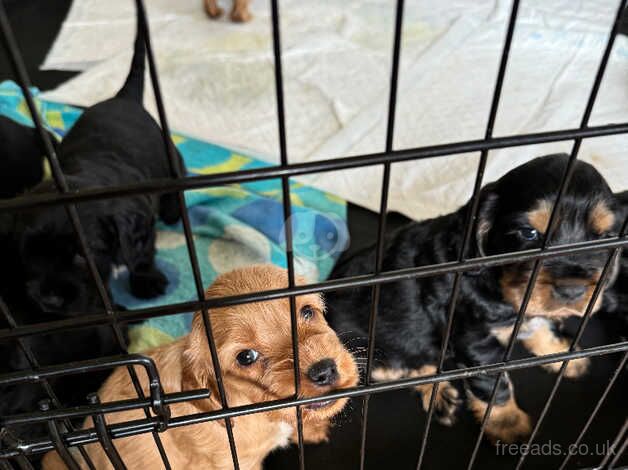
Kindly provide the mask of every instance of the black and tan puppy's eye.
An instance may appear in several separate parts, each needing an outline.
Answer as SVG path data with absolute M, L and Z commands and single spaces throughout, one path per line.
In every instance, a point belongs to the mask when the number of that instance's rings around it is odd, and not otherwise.
M 539 237 L 539 233 L 536 229 L 528 227 L 524 227 L 517 230 L 517 232 L 518 236 L 524 240 L 529 241 L 533 241 L 538 239 Z
M 309 305 L 305 305 L 307 306 L 302 307 L 300 311 L 300 315 L 306 320 L 310 319 L 314 316 L 315 312 L 315 308 Z
M 259 353 L 255 350 L 251 349 L 240 351 L 236 357 L 237 360 L 240 365 L 247 366 L 251 365 L 256 362 L 259 357 Z

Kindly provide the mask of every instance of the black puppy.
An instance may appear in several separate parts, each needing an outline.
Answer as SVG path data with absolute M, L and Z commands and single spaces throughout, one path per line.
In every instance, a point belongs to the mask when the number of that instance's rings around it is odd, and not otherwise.
M 22 263 L 19 252 L 14 245 L 15 219 L 11 214 L 0 214 L 0 303 L 0 330 L 11 327 L 6 318 L 6 308 L 12 320 L 18 325 L 32 324 L 58 320 L 60 314 L 70 317 L 73 312 L 84 314 L 104 314 L 104 308 L 94 284 L 87 278 L 80 290 L 80 296 L 67 305 L 68 309 L 49 313 L 44 311 L 29 298 L 25 288 Z M 22 346 L 30 350 L 38 363 L 43 366 L 116 355 L 122 352 L 110 326 L 98 326 L 23 338 L 21 346 L 16 340 L 0 340 L 0 374 L 29 370 L 31 365 Z M 74 406 L 86 403 L 86 396 L 98 389 L 110 371 L 102 371 L 49 380 L 49 384 L 62 406 Z M 39 401 L 50 397 L 43 385 L 39 383 L 23 383 L 12 386 L 0 386 L 0 417 L 17 414 L 37 411 Z M 46 424 L 13 426 L 8 429 L 17 438 L 27 440 L 47 436 Z M 7 173 L 5 177 L 19 181 L 23 176 L 18 169 L 17 174 Z M 127 325 L 121 325 L 122 340 L 127 341 Z
M 156 178 L 168 178 L 171 174 L 160 127 L 142 106 L 145 55 L 144 28 L 138 23 L 133 61 L 125 84 L 115 97 L 87 108 L 59 146 L 58 155 L 62 169 L 72 190 L 130 184 Z M 155 221 L 157 213 L 165 223 L 174 224 L 180 216 L 176 193 L 160 195 L 153 194 L 87 202 L 78 206 L 79 217 L 84 227 L 89 245 L 102 278 L 107 282 L 114 264 L 124 264 L 129 268 L 130 290 L 136 297 L 149 298 L 163 293 L 167 284 L 167 279 L 154 264 Z M 85 305 L 82 292 L 88 279 L 86 264 L 63 206 L 44 210 L 21 214 L 17 227 L 18 247 L 25 273 L 25 281 L 30 297 L 44 312 L 65 312 L 79 310 Z M 32 192 L 39 193 L 55 190 L 52 182 L 45 182 Z M 179 153 L 178 165 L 183 168 Z
M 100 326 L 57 333 L 28 337 L 22 340 L 24 345 L 28 348 L 41 366 L 69 363 L 75 361 L 115 355 L 123 352 L 116 342 L 112 328 L 108 326 Z M 54 395 L 64 407 L 76 406 L 87 403 L 86 398 L 89 393 L 96 392 L 111 371 L 99 371 L 76 375 L 70 375 L 48 381 Z M 12 386 L 0 386 L 0 417 L 37 411 L 39 402 L 50 397 L 43 385 L 39 383 L 23 383 Z M 0 374 L 29 370 L 31 365 L 22 348 L 16 341 L 0 342 Z M 39 437 L 47 436 L 47 429 L 45 424 L 12 426 L 8 428 L 21 439 L 28 440 Z M 33 310 L 25 310 L 12 303 L 12 313 L 18 322 L 27 317 L 33 318 Z M 40 313 L 37 319 L 42 322 L 54 319 Z M 0 317 L 0 329 L 4 329 L 9 325 Z M 124 325 L 121 329 L 125 342 L 128 335 Z M 81 425 L 77 420 L 76 425 Z
M 0 331 L 10 327 L 6 317 L 6 308 L 16 325 L 32 324 L 58 320 L 60 312 L 69 317 L 73 312 L 69 310 L 47 313 L 32 302 L 25 289 L 22 265 L 18 250 L 13 246 L 14 218 L 7 214 L 0 214 L 0 300 L 5 305 L 0 305 Z M 40 365 L 50 365 L 114 355 L 122 352 L 109 325 L 31 336 L 22 339 L 23 345 L 27 347 Z M 74 406 L 86 403 L 86 395 L 97 390 L 108 375 L 108 370 L 76 376 L 69 376 L 49 381 L 53 391 L 63 406 Z M 28 384 L 23 383 L 15 386 L 0 386 L 0 417 L 10 415 L 37 411 L 39 401 L 50 397 L 41 383 Z M 0 374 L 28 370 L 31 365 L 21 345 L 15 340 L 2 340 L 0 344 Z M 80 314 L 104 314 L 104 308 L 93 282 L 85 282 L 80 291 Z M 13 427 L 9 429 L 16 437 L 28 440 L 48 435 L 46 424 Z M 121 332 L 126 342 L 126 326 L 121 326 Z
M 45 153 L 43 146 L 35 128 L 22 125 L 4 116 L 0 116 L 0 198 L 11 198 L 36 185 L 42 181 L 44 174 L 44 161 L 43 157 Z M 56 146 L 56 138 L 48 132 L 52 144 Z
M 410 279 L 382 285 L 378 311 L 375 348 L 382 353 L 380 365 L 372 373 L 376 380 L 435 374 L 447 319 L 446 314 L 453 281 L 453 273 L 432 278 Z M 567 163 L 567 155 L 551 155 L 538 158 L 512 170 L 497 181 L 485 186 L 481 193 L 479 214 L 472 243 L 467 258 L 538 248 L 545 235 L 551 208 Z M 463 274 L 447 358 L 448 364 L 465 367 L 502 362 L 504 345 L 513 326 L 533 264 L 525 262 Z M 525 324 L 522 334 L 524 344 L 537 355 L 566 349 L 568 342 L 557 337 L 549 319 L 582 314 L 608 255 L 603 252 L 573 255 L 545 260 L 527 309 L 529 318 L 540 317 Z M 560 222 L 551 242 L 555 245 L 604 238 L 617 231 L 616 201 L 602 176 L 589 164 L 578 162 L 559 211 Z M 467 204 L 454 213 L 421 222 L 413 222 L 398 231 L 388 243 L 383 262 L 384 271 L 456 261 L 461 248 Z M 371 297 L 370 287 L 349 291 L 333 292 L 327 296 L 330 323 L 340 333 L 350 332 L 352 339 L 367 336 Z M 487 425 L 487 436 L 494 440 L 515 441 L 530 431 L 530 418 L 516 404 L 508 375 L 499 385 L 495 405 Z M 478 419 L 482 418 L 497 376 L 478 375 L 465 381 L 471 410 Z M 436 404 L 436 414 L 443 424 L 452 424 L 459 400 L 458 390 L 446 382 L 440 384 Z M 338 278 L 369 272 L 374 267 L 374 250 L 368 249 L 336 267 L 331 277 Z M 422 394 L 424 408 L 429 404 L 431 386 L 417 387 Z M 571 376 L 582 372 L 582 364 L 573 361 Z
M 0 295 L 18 325 L 58 320 L 60 315 L 68 317 L 78 314 L 102 314 L 104 310 L 99 294 L 87 271 L 73 232 L 62 207 L 43 212 L 0 216 Z M 59 148 L 60 162 L 72 189 L 122 184 L 170 175 L 159 125 L 144 111 L 141 104 L 144 70 L 144 30 L 138 27 L 133 63 L 127 81 L 116 97 L 86 110 Z M 175 194 L 143 196 L 80 205 L 78 211 L 100 272 L 106 282 L 113 262 L 125 262 L 132 274 L 131 286 L 135 295 L 148 296 L 160 293 L 165 286 L 165 278 L 154 266 L 154 221 L 156 212 L 168 223 L 175 223 L 180 216 Z M 41 365 L 60 364 L 122 353 L 110 325 L 27 337 L 23 341 Z M 108 371 L 52 380 L 50 385 L 64 407 L 84 404 L 87 393 L 98 390 Z M 38 401 L 49 396 L 40 384 L 21 384 L 13 387 L 0 387 L 0 416 L 36 411 Z M 30 365 L 21 346 L 13 341 L 2 341 L 0 345 L 0 374 L 28 369 Z M 46 429 L 44 425 L 11 428 L 23 440 L 46 435 Z M 35 192 L 50 191 L 54 187 L 48 181 L 35 188 Z M 0 314 L 0 330 L 10 327 L 4 316 Z M 126 328 L 121 326 L 122 342 L 126 343 Z M 17 180 L 20 175 L 15 173 L 11 176 Z

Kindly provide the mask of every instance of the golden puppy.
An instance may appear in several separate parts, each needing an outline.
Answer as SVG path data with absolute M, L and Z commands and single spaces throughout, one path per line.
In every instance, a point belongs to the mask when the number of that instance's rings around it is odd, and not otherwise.
M 294 394 L 294 385 L 289 300 L 285 298 L 214 309 L 209 311 L 229 406 L 237 406 L 289 397 Z M 320 294 L 296 296 L 302 397 L 316 396 L 336 389 L 355 386 L 358 381 L 358 371 L 352 356 L 343 346 L 324 318 L 324 305 Z M 210 353 L 201 314 L 196 312 L 190 334 L 172 343 L 157 348 L 146 353 L 156 362 L 165 393 L 170 393 L 208 387 L 212 393 L 209 399 L 171 405 L 172 417 L 221 409 Z M 173 469 L 197 468 L 221 470 L 231 468 L 232 463 L 224 420 L 218 420 L 166 430 L 160 435 Z M 232 419 L 233 429 L 241 469 L 261 469 L 264 458 L 274 449 L 286 446 L 295 435 L 296 415 L 294 407 L 242 416 Z M 258 265 L 241 269 L 219 276 L 206 292 L 207 297 L 214 298 L 287 287 L 287 271 L 270 265 Z M 157 469 L 162 465 L 151 434 L 140 435 L 114 440 L 115 445 L 128 469 Z M 326 440 L 331 417 L 341 411 L 348 399 L 342 399 L 302 407 L 305 439 L 311 443 Z M 136 394 L 126 368 L 117 368 L 99 391 L 101 402 L 107 402 L 135 398 Z M 112 468 L 100 445 L 92 443 L 86 447 L 98 470 Z M 143 411 L 134 410 L 106 415 L 108 424 L 143 418 Z M 43 469 L 48 470 L 66 467 L 57 454 L 50 451 L 43 460 Z M 147 394 L 147 379 L 143 369 L 136 368 Z M 85 421 L 85 428 L 94 426 L 90 418 Z
M 250 20 L 252 16 L 248 8 L 250 0 L 233 0 L 233 7 L 230 16 L 231 20 L 235 22 L 246 22 Z M 205 12 L 212 18 L 216 18 L 221 16 L 223 12 L 223 9 L 219 7 L 216 0 L 204 0 Z

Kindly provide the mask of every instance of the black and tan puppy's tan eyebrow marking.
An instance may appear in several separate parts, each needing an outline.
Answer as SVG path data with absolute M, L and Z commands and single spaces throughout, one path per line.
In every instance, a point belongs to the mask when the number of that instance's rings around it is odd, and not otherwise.
M 543 234 L 546 232 L 548 226 L 553 205 L 551 201 L 543 199 L 539 201 L 533 209 L 527 213 L 527 217 L 530 224 L 534 229 Z
M 381 285 L 375 340 L 378 367 L 373 371 L 373 378 L 386 380 L 430 374 L 439 362 L 442 338 L 447 325 L 447 314 L 454 275 L 448 274 L 436 277 L 404 280 Z M 482 188 L 474 241 L 465 255 L 469 258 L 540 248 L 545 241 L 552 209 L 568 159 L 568 155 L 551 155 L 531 160 Z M 528 262 L 490 268 L 463 274 L 444 368 L 472 367 L 501 361 L 527 286 L 533 263 Z M 570 344 L 552 324 L 565 317 L 584 313 L 608 256 L 606 252 L 591 252 L 544 260 L 526 310 L 529 320 L 539 316 L 548 320 L 520 340 L 532 353 L 544 355 L 564 350 Z M 577 160 L 572 176 L 557 213 L 557 224 L 549 243 L 559 245 L 603 238 L 617 229 L 617 203 L 603 177 L 589 164 Z M 388 239 L 383 264 L 385 271 L 457 261 L 460 252 L 468 204 L 454 213 L 421 222 L 412 222 Z M 370 287 L 328 293 L 329 318 L 333 327 L 354 345 L 368 334 L 371 294 Z M 510 380 L 507 375 L 497 386 L 495 407 L 487 428 L 489 439 L 508 442 L 525 437 L 530 429 L 530 418 L 518 407 Z M 469 408 L 477 418 L 481 419 L 496 382 L 496 376 L 476 376 L 465 381 Z M 369 247 L 335 268 L 332 277 L 339 278 L 371 272 L 374 262 L 374 250 Z M 436 397 L 436 416 L 443 424 L 453 424 L 459 401 L 451 386 L 443 383 L 444 393 Z M 587 360 L 569 362 L 567 376 L 576 377 L 587 370 Z M 429 402 L 430 387 L 418 387 L 424 408 Z M 600 296 L 594 310 L 600 307 L 604 296 Z
M 614 212 L 610 210 L 606 203 L 603 201 L 597 201 L 590 211 L 589 216 L 589 223 L 592 229 L 598 234 L 603 234 L 611 230 L 616 223 L 616 218 Z

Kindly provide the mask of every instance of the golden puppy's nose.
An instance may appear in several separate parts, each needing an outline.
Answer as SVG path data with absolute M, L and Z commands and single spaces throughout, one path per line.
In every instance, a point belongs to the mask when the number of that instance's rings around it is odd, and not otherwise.
M 334 360 L 329 358 L 327 358 L 313 364 L 308 370 L 307 373 L 308 378 L 317 386 L 325 386 L 332 385 L 337 382 L 339 376 L 336 364 Z

